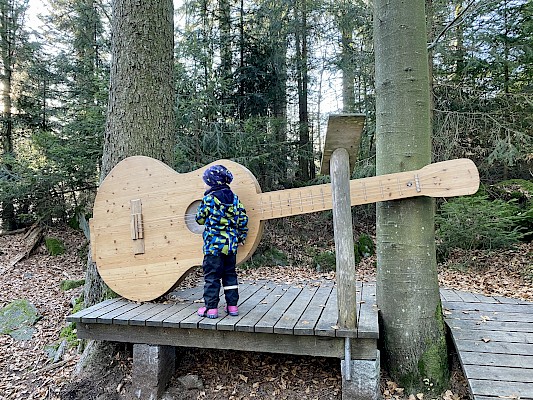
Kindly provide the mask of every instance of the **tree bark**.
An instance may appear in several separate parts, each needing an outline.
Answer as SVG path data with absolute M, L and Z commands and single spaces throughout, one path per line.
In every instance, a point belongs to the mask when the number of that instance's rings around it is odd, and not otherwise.
M 112 32 L 112 63 L 110 75 L 110 86 L 101 175 L 101 182 L 119 161 L 129 156 L 142 155 L 153 157 L 173 166 L 174 142 L 174 117 L 173 38 L 173 0 L 150 0 L 141 2 L 132 0 L 114 0 L 113 5 Z M 85 304 L 88 306 L 100 301 L 108 295 L 108 289 L 99 276 L 94 263 L 89 256 L 85 290 Z
M 380 311 L 385 362 L 393 378 L 411 393 L 417 393 L 420 389 L 426 391 L 430 386 L 422 381 L 428 378 L 436 395 L 447 383 L 447 353 L 436 266 L 434 230 L 434 201 L 428 198 L 422 198 L 377 203 L 377 298 Z M 375 0 L 374 31 L 376 67 L 376 97 L 377 175 L 418 169 L 431 162 L 431 136 L 427 41 L 424 8 L 424 0 L 406 3 L 400 0 Z
M 0 74 L 1 100 L 3 110 L 1 116 L 1 139 L 2 161 L 6 170 L 11 172 L 12 166 L 10 158 L 14 156 L 13 137 L 12 91 L 12 76 L 14 60 L 13 53 L 17 18 L 15 14 L 15 6 L 13 1 L 0 1 L 0 32 L 1 64 Z M 2 229 L 8 231 L 15 229 L 16 225 L 15 220 L 15 209 L 12 201 L 2 201 Z

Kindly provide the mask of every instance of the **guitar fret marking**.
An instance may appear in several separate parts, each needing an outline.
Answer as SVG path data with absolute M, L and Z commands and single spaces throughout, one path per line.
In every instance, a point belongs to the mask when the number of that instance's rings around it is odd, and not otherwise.
M 269 195 L 270 205 L 271 212 L 271 216 L 274 217 L 274 209 L 272 201 L 272 199 L 271 195 Z
M 281 194 L 278 194 L 279 204 L 280 212 L 280 216 L 283 216 L 282 202 L 281 198 Z
M 314 210 L 314 199 L 313 192 L 312 190 L 308 191 L 310 192 L 311 205 L 313 210 Z
M 292 204 L 290 195 L 290 191 L 288 194 L 288 207 L 290 207 L 291 215 L 293 211 L 292 208 Z
M 398 189 L 400 196 L 403 196 L 403 192 L 402 191 L 400 181 L 398 177 L 397 179 L 397 183 Z
M 303 212 L 303 205 L 302 196 L 301 192 L 299 192 L 300 204 L 300 211 Z
M 362 182 L 362 184 L 364 196 L 365 201 L 369 200 L 368 199 L 367 195 L 367 191 L 365 182 Z
M 416 174 L 415 177 L 415 184 L 416 190 L 419 194 L 421 191 L 421 189 L 420 182 L 418 174 Z
M 324 197 L 323 188 L 320 189 L 321 192 L 322 204 L 325 209 L 325 201 Z
M 379 181 L 381 196 L 381 198 L 384 198 L 384 193 L 383 184 L 381 180 Z

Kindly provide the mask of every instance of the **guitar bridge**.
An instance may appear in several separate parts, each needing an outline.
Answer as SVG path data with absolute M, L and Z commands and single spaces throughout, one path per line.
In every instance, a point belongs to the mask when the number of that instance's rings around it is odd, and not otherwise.
M 133 251 L 135 255 L 145 253 L 145 249 L 143 228 L 142 213 L 142 204 L 140 199 L 136 199 L 134 200 L 130 200 L 131 224 L 131 236 L 133 243 Z

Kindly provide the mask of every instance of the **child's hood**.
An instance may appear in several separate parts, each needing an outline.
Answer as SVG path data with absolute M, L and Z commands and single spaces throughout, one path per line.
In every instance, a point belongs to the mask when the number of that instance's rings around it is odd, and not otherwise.
M 234 196 L 233 192 L 229 189 L 224 188 L 224 189 L 214 191 L 210 193 L 212 195 L 218 199 L 221 203 L 226 205 L 229 206 L 233 204 L 234 200 Z

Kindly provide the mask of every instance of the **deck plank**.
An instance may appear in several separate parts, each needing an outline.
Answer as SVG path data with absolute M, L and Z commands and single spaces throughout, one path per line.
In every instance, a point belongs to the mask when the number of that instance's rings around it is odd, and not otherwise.
M 518 397 L 522 400 L 529 399 L 533 399 L 533 385 L 530 383 L 486 380 L 469 379 L 470 386 L 475 398 L 478 396 L 494 396 L 498 398 L 517 399 Z
M 145 325 L 148 326 L 153 326 L 155 327 L 159 326 L 163 326 L 163 321 L 173 315 L 180 311 L 191 304 L 190 302 L 174 302 L 166 304 L 167 307 L 158 313 L 152 316 L 147 319 Z
M 273 333 L 274 329 L 274 326 L 281 317 L 287 308 L 291 305 L 294 300 L 302 290 L 302 287 L 291 286 L 272 307 L 257 323 L 254 328 L 255 332 L 269 333 Z
M 516 368 L 517 366 L 532 369 L 533 367 L 533 355 L 507 354 L 492 353 L 488 357 L 486 353 L 470 351 L 462 351 L 460 355 L 463 365 L 491 366 L 512 367 Z
M 503 313 L 521 313 L 525 315 L 533 315 L 533 307 L 528 304 L 513 304 L 491 303 L 475 303 L 453 302 L 446 302 L 446 308 L 451 310 L 474 311 L 494 312 Z
M 288 289 L 288 285 L 278 285 L 273 283 L 269 285 L 273 288 L 268 295 L 249 312 L 240 319 L 235 326 L 235 331 L 246 332 L 254 332 L 254 327 L 263 316 L 269 311 Z
M 315 293 L 308 306 L 294 327 L 294 334 L 299 335 L 313 335 L 315 327 L 325 307 L 327 301 L 330 296 L 334 286 L 320 286 Z
M 103 307 L 96 309 L 91 312 L 86 314 L 81 317 L 81 322 L 86 323 L 93 323 L 97 321 L 97 318 L 107 313 L 108 312 L 121 307 L 129 303 L 130 302 L 126 300 L 121 298 L 118 301 L 112 302 Z
M 444 302 L 446 322 L 450 328 L 462 367 L 475 400 L 484 400 L 502 398 L 512 398 L 533 399 L 533 303 L 514 299 L 508 301 L 502 298 L 481 295 L 477 294 L 473 295 L 479 299 L 480 303 L 475 303 L 471 296 L 460 293 L 456 293 L 469 302 Z
M 531 314 L 527 314 L 506 312 L 490 312 L 470 310 L 460 310 L 448 309 L 446 306 L 445 311 L 446 317 L 450 319 L 470 320 L 485 321 L 516 322 L 532 323 L 532 318 Z
M 226 315 L 216 326 L 217 330 L 229 330 L 233 331 L 238 323 L 242 319 L 258 305 L 262 301 L 271 293 L 273 289 L 272 285 L 267 284 L 260 287 L 250 296 L 242 301 L 239 302 L 239 316 L 234 316 Z
M 131 319 L 134 319 L 138 315 L 157 306 L 157 303 L 145 303 L 128 311 L 122 314 L 113 319 L 113 324 L 120 325 L 129 325 Z
M 112 324 L 115 318 L 119 317 L 122 314 L 140 306 L 140 303 L 136 303 L 131 301 L 124 304 L 120 307 L 112 310 L 98 317 L 97 318 L 97 322 L 100 323 Z
M 301 317 L 318 289 L 317 287 L 304 287 L 291 304 L 275 324 L 274 327 L 274 333 L 283 334 L 294 334 L 293 330 L 298 321 Z
M 122 298 L 112 298 L 114 299 L 109 299 L 91 306 L 77 312 L 77 313 L 70 315 L 66 317 L 67 321 L 72 322 L 81 322 L 82 317 L 92 312 L 107 306 L 110 304 L 123 300 Z
M 521 368 L 512 367 L 477 365 L 470 365 L 468 364 L 464 366 L 465 373 L 469 379 L 487 380 L 487 376 L 492 380 L 497 381 L 514 382 L 533 383 L 533 369 L 521 367 Z
M 327 301 L 321 316 L 315 327 L 315 335 L 322 336 L 329 336 L 331 337 L 336 336 L 335 331 L 337 328 L 338 314 L 337 301 L 337 297 L 336 286 L 332 291 L 332 292 Z
M 459 340 L 480 341 L 485 342 L 489 341 L 491 342 L 516 343 L 533 344 L 533 332 L 519 332 L 489 331 L 478 329 L 455 329 L 453 334 L 455 339 Z M 453 328 L 455 325 L 452 326 L 452 330 Z
M 507 332 L 533 332 L 533 323 L 527 322 L 519 322 L 497 321 L 486 320 L 481 318 L 479 319 L 457 319 L 453 318 L 448 320 L 450 325 L 451 325 L 455 328 L 471 330 L 496 331 Z

